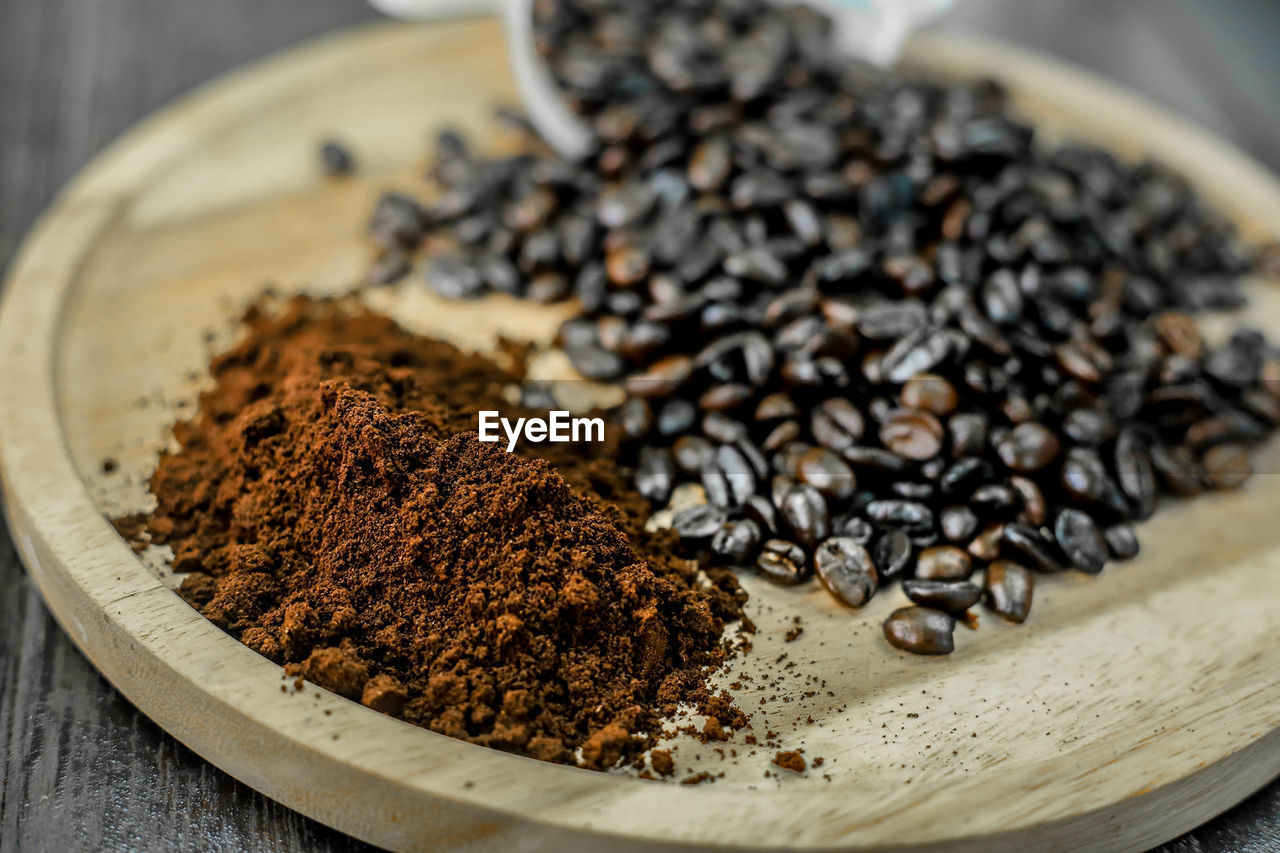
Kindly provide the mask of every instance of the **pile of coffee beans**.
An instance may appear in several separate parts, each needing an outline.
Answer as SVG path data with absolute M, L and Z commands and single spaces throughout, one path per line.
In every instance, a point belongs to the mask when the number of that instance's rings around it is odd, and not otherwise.
M 893 646 L 927 655 L 953 651 L 956 617 L 980 601 L 1013 623 L 1028 617 L 1036 572 L 1098 571 L 1139 551 L 1131 523 L 1153 514 L 1159 496 L 1238 487 L 1251 472 L 1247 450 L 1280 423 L 1280 357 L 1257 332 L 1241 331 L 1216 350 L 1203 341 L 1190 313 L 1241 304 L 1240 278 L 1252 268 L 1227 223 L 1206 209 L 1181 179 L 1152 164 L 1129 165 L 1083 145 L 1041 147 L 995 85 L 953 86 L 884 73 L 834 53 L 826 20 L 809 9 L 745 0 L 553 0 L 537 3 L 539 43 L 572 106 L 594 128 L 598 145 L 581 163 L 536 153 L 495 160 L 477 158 L 455 134 L 442 135 L 431 174 L 441 192 L 429 206 L 396 194 L 381 199 L 371 231 L 383 250 L 370 279 L 391 282 L 416 267 L 438 294 L 463 299 L 497 291 L 544 303 L 575 297 L 582 312 L 561 327 L 558 341 L 584 377 L 624 382 L 629 397 L 620 411 L 641 492 L 661 507 L 681 483 L 698 483 L 706 500 L 677 513 L 674 524 L 688 548 L 786 586 L 817 578 L 837 600 L 857 608 L 895 579 L 914 605 L 894 611 L 883 628 Z

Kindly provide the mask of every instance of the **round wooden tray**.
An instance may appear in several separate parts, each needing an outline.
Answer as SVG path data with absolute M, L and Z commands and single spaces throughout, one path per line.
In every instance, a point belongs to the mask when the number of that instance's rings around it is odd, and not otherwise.
M 384 25 L 343 33 L 231 75 L 147 120 L 86 168 L 40 221 L 12 269 L 0 324 L 0 454 L 9 520 L 22 557 L 56 617 L 86 655 L 140 710 L 220 768 L 296 810 L 373 843 L 396 849 L 652 849 L 665 846 L 932 850 L 1139 849 L 1171 838 L 1230 806 L 1280 773 L 1280 672 L 1274 645 L 1280 629 L 1280 476 L 1257 476 L 1243 491 L 1172 506 L 1142 528 L 1143 557 L 1095 577 L 1042 579 L 1031 623 L 1014 627 L 986 617 L 948 659 L 921 659 L 894 652 L 879 637 L 879 622 L 904 599 L 892 590 L 858 613 L 836 610 L 819 590 L 781 590 L 747 582 L 761 633 L 754 652 L 735 666 L 757 678 L 737 694 L 756 724 L 826 763 L 806 774 L 765 774 L 772 752 L 738 743 L 725 761 L 692 740 L 677 743 L 681 770 L 726 774 L 697 788 L 542 764 L 420 730 L 318 689 L 283 692 L 281 670 L 208 623 L 177 597 L 157 555 L 135 556 L 105 517 L 146 506 L 145 479 L 174 419 L 189 412 L 209 354 L 235 335 L 230 319 L 268 281 L 282 290 L 338 291 L 353 282 L 367 258 L 361 235 L 373 198 L 387 185 L 411 186 L 430 130 L 449 123 L 482 140 L 492 136 L 491 108 L 514 101 L 497 24 L 475 20 L 425 25 Z M 1012 86 L 1022 111 L 1061 133 L 1151 155 L 1182 169 L 1255 238 L 1280 229 L 1280 190 L 1272 177 L 1229 147 L 1094 78 L 1007 48 L 927 36 L 909 49 L 908 64 L 944 75 L 991 74 Z M 565 311 L 498 300 L 443 305 L 412 285 L 371 297 L 408 325 L 482 349 L 498 330 L 545 342 Z M 315 144 L 330 132 L 347 140 L 360 158 L 361 177 L 336 183 L 316 177 Z M 1255 286 L 1251 321 L 1280 332 L 1277 287 Z M 1271 446 L 1256 463 L 1262 472 L 1280 472 L 1280 447 Z M 789 645 L 780 638 L 797 615 L 805 633 Z

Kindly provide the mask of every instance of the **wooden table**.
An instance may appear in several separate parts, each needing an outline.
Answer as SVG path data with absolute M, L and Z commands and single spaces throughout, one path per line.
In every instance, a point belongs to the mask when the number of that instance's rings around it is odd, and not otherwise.
M 101 679 L 54 625 L 25 576 L 6 536 L 0 532 L 0 662 L 0 732 L 4 770 L 0 809 L 0 849 L 358 850 L 367 848 L 264 799 L 201 761 L 147 721 Z M 7 263 L 24 231 L 63 181 L 116 134 L 151 109 L 219 71 L 313 34 L 372 17 L 359 0 L 313 0 L 265 5 L 244 0 L 222 0 L 215 4 L 169 4 L 159 0 L 101 0 L 94 2 L 0 0 L 0 265 Z M 947 25 L 1021 40 L 1114 75 L 1236 140 L 1278 169 L 1280 153 L 1264 144 L 1277 138 L 1277 116 L 1252 99 L 1251 78 L 1236 61 L 1213 51 L 1212 38 L 1196 26 L 1203 11 L 1162 2 L 1030 4 L 1009 0 L 961 0 L 961 10 Z M 1223 817 L 1169 845 L 1169 850 L 1280 850 L 1280 782 Z

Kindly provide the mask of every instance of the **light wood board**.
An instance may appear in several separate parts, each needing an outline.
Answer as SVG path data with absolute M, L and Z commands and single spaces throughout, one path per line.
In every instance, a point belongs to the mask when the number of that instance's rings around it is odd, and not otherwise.
M 85 169 L 38 224 L 13 267 L 0 322 L 0 462 L 14 540 L 51 609 L 83 652 L 146 714 L 217 766 L 293 808 L 361 838 L 395 849 L 651 849 L 665 845 L 823 849 L 1141 849 L 1177 835 L 1233 804 L 1280 773 L 1280 536 L 1273 527 L 1280 496 L 1280 447 L 1265 450 L 1246 490 L 1172 506 L 1142 528 L 1143 557 L 1099 576 L 1040 579 L 1030 623 L 1014 627 L 985 616 L 977 633 L 959 629 L 957 653 L 946 659 L 913 658 L 884 646 L 878 624 L 904 597 L 890 590 L 858 614 L 836 609 L 819 589 L 780 590 L 746 580 L 762 635 L 735 671 L 780 678 L 780 687 L 737 690 L 760 735 L 769 728 L 825 765 L 805 775 L 764 776 L 771 754 L 736 743 L 736 762 L 688 740 L 676 742 L 681 771 L 725 772 L 715 783 L 692 787 L 547 765 L 458 742 L 385 717 L 325 691 L 281 692 L 281 670 L 207 623 L 172 593 L 160 559 L 135 557 L 103 516 L 146 506 L 145 479 L 174 419 L 189 411 L 209 354 L 234 338 L 233 316 L 266 284 L 331 293 L 347 288 L 368 259 L 360 234 L 374 197 L 387 185 L 413 189 L 428 134 L 444 123 L 490 139 L 492 107 L 515 101 L 496 23 L 467 21 L 419 26 L 382 25 L 336 36 L 228 76 L 142 124 Z M 1273 178 L 1229 147 L 1097 80 L 1024 54 L 975 42 L 920 38 L 907 61 L 946 75 L 993 74 L 1013 85 L 1022 109 L 1058 132 L 1156 156 L 1183 169 L 1254 238 L 1280 231 L 1280 192 Z M 545 341 L 566 311 L 497 300 L 452 306 L 409 286 L 370 299 L 414 328 L 485 348 L 499 331 Z M 329 133 L 347 140 L 361 161 L 361 177 L 336 183 L 316 177 L 315 143 Z M 1249 320 L 1280 332 L 1280 300 L 1274 283 L 1258 284 Z M 805 634 L 788 645 L 780 635 L 800 615 Z M 120 462 L 117 473 L 101 472 L 105 456 Z

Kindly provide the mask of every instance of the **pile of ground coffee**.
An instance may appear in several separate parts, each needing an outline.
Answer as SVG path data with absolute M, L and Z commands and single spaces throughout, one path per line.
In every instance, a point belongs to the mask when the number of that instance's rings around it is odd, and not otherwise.
M 471 430 L 478 408 L 510 408 L 501 395 L 520 375 L 442 342 L 407 333 L 390 320 L 349 303 L 299 299 L 276 311 L 250 310 L 247 338 L 211 363 L 215 385 L 201 396 L 197 416 L 174 427 L 179 449 L 162 456 L 150 484 L 158 504 L 144 525 L 151 542 L 172 545 L 183 597 L 221 628 L 301 676 L 388 714 L 461 739 L 551 761 L 603 768 L 640 754 L 661 730 L 660 720 L 685 702 L 718 711 L 725 726 L 742 726 L 746 718 L 706 687 L 707 672 L 724 661 L 723 623 L 741 616 L 742 595 L 729 575 L 701 584 L 693 564 L 673 557 L 669 540 L 642 532 L 646 505 L 608 464 L 554 444 L 558 467 L 483 444 Z

